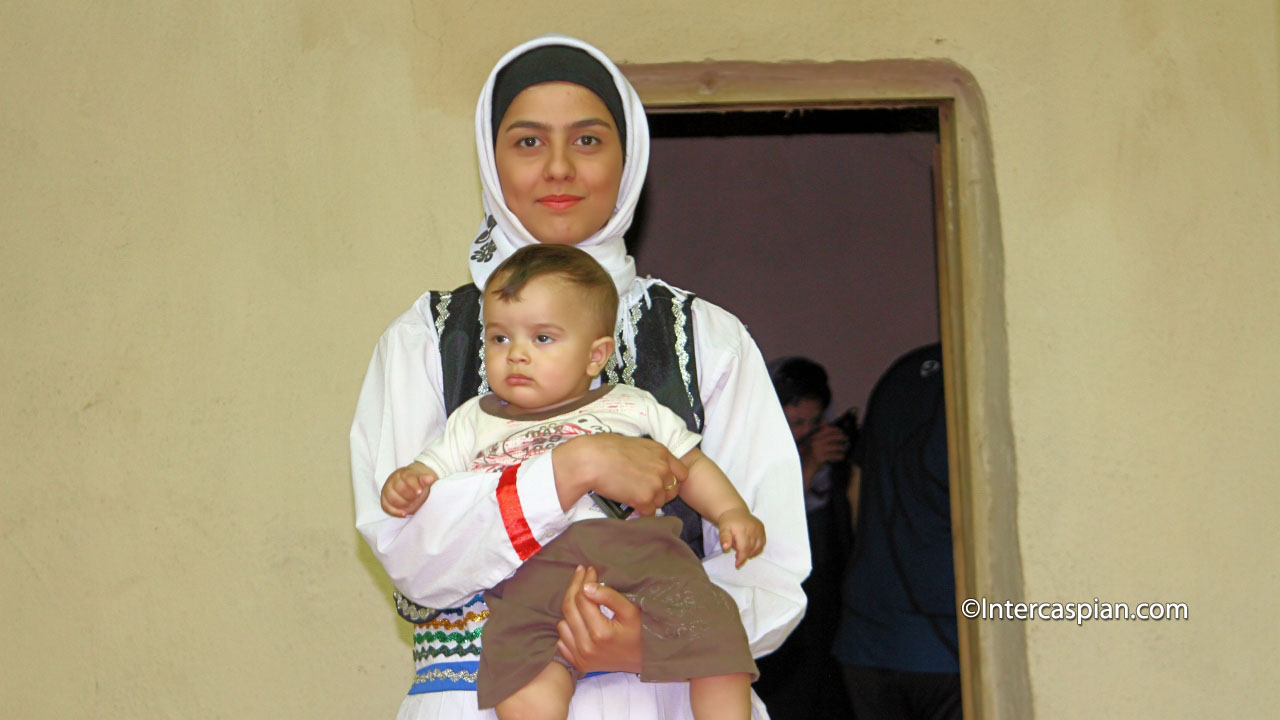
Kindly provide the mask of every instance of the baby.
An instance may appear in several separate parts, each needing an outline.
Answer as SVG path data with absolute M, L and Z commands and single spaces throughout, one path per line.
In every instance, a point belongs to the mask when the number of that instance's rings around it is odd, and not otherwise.
M 461 471 L 509 469 L 578 435 L 607 432 L 650 437 L 666 446 L 689 470 L 677 493 L 686 503 L 719 528 L 722 550 L 736 552 L 738 566 L 762 552 L 766 531 L 720 469 L 697 448 L 702 438 L 647 392 L 627 385 L 591 386 L 613 353 L 617 294 L 611 278 L 588 254 L 571 246 L 537 244 L 520 249 L 494 271 L 484 288 L 485 373 L 493 394 L 474 398 L 460 406 L 448 419 L 443 435 L 431 443 L 415 462 L 392 473 L 381 491 L 384 511 L 402 517 L 421 508 L 437 479 Z M 679 537 L 681 521 L 668 517 L 612 519 L 600 509 L 612 503 L 584 498 L 568 511 L 574 524 L 527 559 L 515 573 L 484 595 L 491 614 L 484 627 L 477 687 L 479 708 L 495 707 L 499 717 L 566 717 L 577 677 L 556 651 L 561 598 L 577 566 L 596 567 L 602 581 L 624 593 L 640 607 L 643 617 L 642 680 L 656 682 L 690 681 L 690 701 L 697 720 L 750 717 L 750 682 L 758 675 L 734 601 L 708 579 L 698 559 Z

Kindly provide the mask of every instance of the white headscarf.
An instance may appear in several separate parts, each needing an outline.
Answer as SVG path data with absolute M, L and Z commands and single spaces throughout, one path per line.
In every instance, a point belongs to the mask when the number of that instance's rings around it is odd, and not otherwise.
M 630 227 L 646 174 L 649 156 L 649 133 L 644 108 L 633 87 L 615 65 L 598 49 L 580 40 L 562 35 L 546 35 L 521 44 L 502 57 L 490 73 L 478 100 L 475 120 L 477 147 L 485 213 L 477 240 L 469 247 L 471 275 L 476 285 L 482 288 L 492 271 L 519 248 L 537 242 L 505 203 L 496 166 L 492 130 L 492 100 L 495 80 L 500 70 L 516 58 L 533 49 L 546 46 L 566 46 L 581 49 L 600 62 L 613 78 L 622 102 L 627 134 L 625 140 L 625 157 L 617 204 L 611 217 L 604 227 L 576 245 L 596 259 L 612 277 L 620 295 L 628 296 L 636 275 L 633 259 L 627 255 L 622 234 Z

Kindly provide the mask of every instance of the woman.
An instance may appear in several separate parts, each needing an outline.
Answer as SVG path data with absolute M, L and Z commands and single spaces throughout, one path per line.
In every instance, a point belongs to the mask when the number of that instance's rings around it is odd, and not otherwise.
M 686 519 L 686 540 L 705 561 L 707 572 L 738 604 L 755 655 L 775 649 L 801 616 L 806 601 L 799 587 L 809 568 L 798 462 L 760 353 L 738 319 L 710 304 L 650 278 L 639 279 L 623 244 L 648 166 L 648 129 L 641 102 L 622 74 L 599 50 L 574 38 L 547 36 L 520 45 L 501 59 L 488 78 L 477 105 L 476 132 L 486 218 L 469 250 L 473 283 L 450 293 L 427 293 L 387 329 L 377 345 L 360 397 L 351 434 L 357 525 L 401 593 L 402 615 L 420 621 L 430 615 L 418 607 L 451 608 L 419 627 L 418 678 L 401 708 L 400 718 L 492 717 L 476 711 L 474 675 L 485 611 L 476 594 L 495 585 L 566 526 L 565 510 L 592 491 L 650 513 L 671 500 L 685 469 L 656 442 L 608 435 L 577 437 L 501 476 L 470 473 L 443 478 L 432 486 L 432 502 L 411 518 L 394 518 L 382 512 L 378 493 L 389 473 L 411 460 L 441 428 L 449 411 L 484 388 L 476 291 L 495 266 L 519 247 L 537 242 L 572 243 L 592 255 L 611 275 L 619 292 L 618 352 L 607 380 L 635 384 L 650 391 L 704 435 L 702 449 L 724 469 L 770 534 L 764 554 L 735 571 L 733 557 L 720 554 L 714 528 L 670 506 L 663 511 Z M 595 584 L 591 573 L 580 574 L 567 589 L 560 652 L 581 671 L 613 671 L 579 683 L 570 718 L 690 717 L 687 683 L 645 684 L 638 681 L 639 611 L 625 598 Z M 607 606 L 615 616 L 609 621 L 596 602 Z

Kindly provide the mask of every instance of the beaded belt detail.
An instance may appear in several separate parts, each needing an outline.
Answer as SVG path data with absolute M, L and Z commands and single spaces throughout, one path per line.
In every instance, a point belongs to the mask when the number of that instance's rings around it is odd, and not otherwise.
M 429 616 L 415 624 L 413 653 L 417 672 L 408 694 L 417 694 L 457 690 L 474 691 L 479 662 L 483 626 L 489 615 L 489 610 L 483 602 L 483 596 L 478 594 L 462 607 L 431 611 Z

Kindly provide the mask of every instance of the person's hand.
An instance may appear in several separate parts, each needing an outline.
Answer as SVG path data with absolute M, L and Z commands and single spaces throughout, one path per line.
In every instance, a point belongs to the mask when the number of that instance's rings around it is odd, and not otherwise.
M 661 507 L 676 497 L 679 483 L 687 479 L 688 469 L 660 443 L 646 438 L 632 438 L 610 433 L 599 433 L 575 438 L 559 445 L 551 453 L 561 507 L 566 510 L 587 492 L 594 491 L 603 496 L 634 508 L 639 515 L 651 516 Z
M 563 619 L 556 624 L 560 637 L 557 643 L 558 653 L 581 673 L 617 671 L 639 673 L 643 656 L 642 621 L 640 609 L 615 590 L 599 583 L 595 568 L 585 569 L 579 566 L 572 577 L 562 602 Z M 613 618 L 606 617 L 601 609 L 601 604 L 613 613 Z
M 381 498 L 382 509 L 388 514 L 398 517 L 404 517 L 417 511 L 423 504 L 429 495 L 431 486 L 437 479 L 435 473 L 421 463 L 415 462 L 408 466 L 397 469 L 388 478 L 382 489 Z
M 799 448 L 806 489 L 813 476 L 821 466 L 827 463 L 842 461 L 848 452 L 848 439 L 840 429 L 832 425 L 824 424 L 799 444 Z
M 760 554 L 766 542 L 764 524 L 744 508 L 733 508 L 722 513 L 716 520 L 720 535 L 720 542 L 723 553 L 733 549 L 736 554 L 735 568 L 740 568 L 747 560 Z

